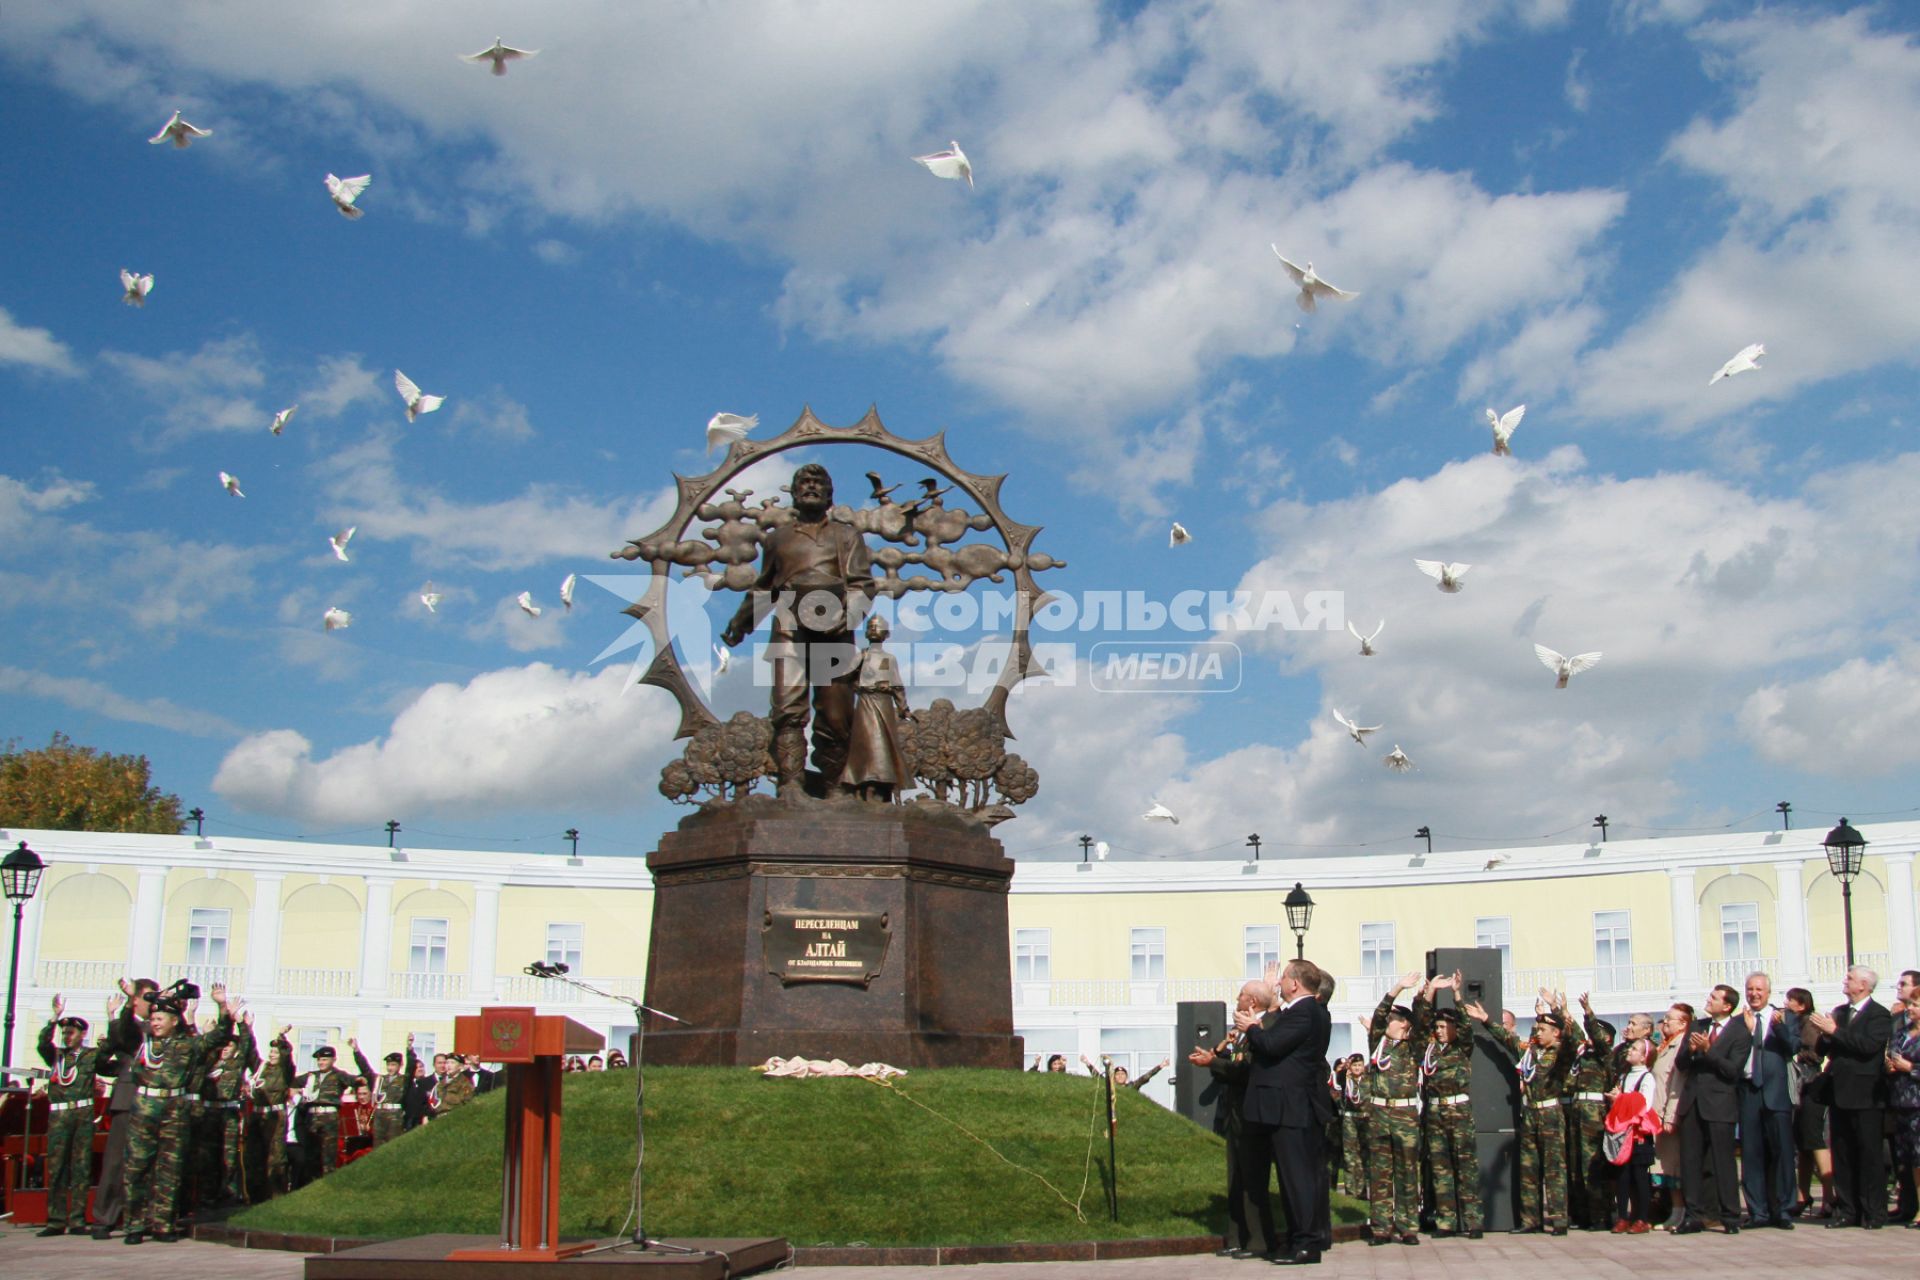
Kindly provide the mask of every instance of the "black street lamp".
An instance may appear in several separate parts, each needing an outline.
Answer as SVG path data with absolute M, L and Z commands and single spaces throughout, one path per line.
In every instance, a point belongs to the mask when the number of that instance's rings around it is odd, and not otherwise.
M 1079 839 L 1083 855 L 1083 864 L 1087 864 L 1089 860 L 1089 852 L 1093 843 L 1093 838 L 1089 835 L 1083 834 Z
M 569 828 L 564 833 L 565 838 L 569 840 L 572 848 L 572 852 L 571 856 L 577 857 L 578 849 L 578 843 L 580 834 L 578 828 Z
M 1859 832 L 1851 827 L 1846 818 L 1842 817 L 1839 824 L 1828 833 L 1823 844 L 1830 871 L 1842 884 L 1846 965 L 1853 968 L 1855 958 L 1851 906 L 1851 880 L 1861 872 L 1866 842 Z
M 1775 809 L 1782 816 L 1783 830 L 1791 830 L 1790 817 L 1792 809 L 1790 802 L 1783 800 L 1776 804 Z
M 396 837 L 401 829 L 400 824 L 395 820 L 389 820 L 386 824 L 385 829 L 389 839 L 389 849 L 396 848 L 395 843 Z
M 8 901 L 13 904 L 13 931 L 10 966 L 4 1020 L 4 1038 L 0 1042 L 0 1088 L 9 1085 L 10 1079 L 3 1067 L 10 1062 L 14 1027 L 22 915 L 25 903 L 34 896 L 46 864 L 22 840 L 16 849 L 0 861 L 0 884 Z
M 197 838 L 203 836 L 203 824 L 205 816 L 204 810 L 199 807 L 195 807 L 188 811 L 187 817 L 195 824 Z
M 1252 861 L 1257 863 L 1260 859 L 1261 838 L 1256 832 L 1247 837 L 1246 843 L 1253 851 Z
M 1432 851 L 1432 837 L 1430 826 L 1424 825 L 1417 829 L 1414 834 L 1415 838 L 1420 838 L 1425 840 L 1426 844 L 1426 851 L 1429 855 Z
M 1607 842 L 1607 831 L 1609 824 L 1609 819 L 1606 815 L 1602 814 L 1595 817 L 1592 825 L 1596 827 L 1600 830 L 1600 838 L 1602 843 Z
M 1297 959 L 1304 959 L 1304 937 L 1309 928 L 1315 902 L 1298 881 L 1295 885 L 1287 895 L 1284 904 L 1289 926 L 1296 936 Z

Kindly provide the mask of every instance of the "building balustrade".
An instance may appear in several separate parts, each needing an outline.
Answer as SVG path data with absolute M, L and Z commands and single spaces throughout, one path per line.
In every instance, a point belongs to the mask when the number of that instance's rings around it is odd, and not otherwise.
M 1780 971 L 1778 959 L 1773 957 L 1759 957 L 1748 959 L 1736 958 L 1702 962 L 1703 982 L 1708 985 L 1726 984 L 1744 993 L 1744 987 L 1747 977 L 1755 972 L 1768 973 L 1778 987 Z
M 459 973 L 401 971 L 391 974 L 390 992 L 395 998 L 434 1001 L 458 1001 L 464 999 L 467 988 L 467 975 Z
M 324 968 L 283 968 L 277 971 L 277 994 L 286 997 L 327 998 L 352 998 L 358 991 L 359 975 L 357 970 Z
M 179 981 L 189 982 L 199 987 L 204 995 L 216 984 L 231 988 L 237 993 L 245 983 L 246 966 L 217 964 L 191 963 L 163 965 L 162 972 L 158 979 L 164 987 Z
M 1820 984 L 1838 984 L 1844 980 L 1848 966 L 1844 954 L 1824 954 L 1813 956 L 1813 980 Z M 1887 999 L 1886 990 L 1890 985 L 1888 969 L 1889 958 L 1886 952 L 1855 952 L 1854 963 L 1874 970 L 1881 978 L 1880 999 Z

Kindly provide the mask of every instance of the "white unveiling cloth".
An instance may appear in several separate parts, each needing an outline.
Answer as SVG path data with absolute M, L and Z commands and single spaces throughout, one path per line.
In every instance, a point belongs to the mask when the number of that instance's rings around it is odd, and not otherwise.
M 868 1063 L 855 1067 L 840 1059 L 826 1060 L 812 1060 L 796 1057 L 784 1059 L 776 1056 L 770 1058 L 759 1068 L 767 1077 L 794 1078 L 838 1077 L 859 1077 L 883 1080 L 907 1074 L 904 1070 L 884 1063 Z

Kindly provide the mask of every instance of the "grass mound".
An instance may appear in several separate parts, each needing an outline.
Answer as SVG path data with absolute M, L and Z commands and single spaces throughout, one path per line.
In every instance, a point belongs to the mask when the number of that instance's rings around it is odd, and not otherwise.
M 1119 1099 L 1119 1223 L 1110 1221 L 1104 1195 L 1107 1161 L 1097 1082 L 1080 1077 L 983 1070 L 915 1071 L 886 1088 L 859 1079 L 769 1080 L 750 1070 L 653 1067 L 646 1071 L 645 1223 L 650 1234 L 682 1236 L 784 1236 L 796 1245 L 916 1245 L 1079 1240 L 1217 1234 L 1226 1229 L 1222 1140 L 1126 1089 Z M 295 1193 L 247 1210 L 230 1224 L 250 1230 L 389 1238 L 434 1232 L 497 1233 L 504 1096 L 498 1090 Z M 629 1209 L 635 1148 L 631 1071 L 566 1076 L 561 1232 L 569 1238 L 619 1234 Z M 1350 1203 L 1335 1205 L 1340 1221 L 1357 1217 Z

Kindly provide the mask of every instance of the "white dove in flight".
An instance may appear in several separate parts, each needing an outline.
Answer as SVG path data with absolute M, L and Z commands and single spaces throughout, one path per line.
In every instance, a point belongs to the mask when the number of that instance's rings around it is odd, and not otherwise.
M 1383 764 L 1390 770 L 1396 772 L 1410 771 L 1414 767 L 1412 762 L 1401 749 L 1397 743 L 1393 750 L 1384 759 Z
M 1360 644 L 1360 650 L 1361 656 L 1373 656 L 1376 652 L 1374 642 L 1384 629 L 1384 618 L 1376 627 L 1371 634 L 1363 636 L 1349 620 L 1347 624 L 1347 629 Z
M 1269 245 L 1295 283 L 1301 287 L 1296 300 L 1300 310 L 1311 313 L 1316 311 L 1316 298 L 1333 298 L 1348 300 L 1357 297 L 1358 293 L 1342 290 L 1316 275 L 1313 263 L 1309 261 L 1304 268 L 1290 261 L 1281 254 L 1276 245 Z
M 1176 521 L 1172 523 L 1169 535 L 1169 547 L 1172 548 L 1184 545 L 1192 541 L 1192 536 L 1181 522 Z
M 1359 745 L 1365 746 L 1365 735 L 1378 731 L 1382 726 L 1361 726 L 1346 717 L 1335 708 L 1332 713 L 1337 722 L 1343 727 L 1351 738 Z
M 971 190 L 973 186 L 972 170 L 969 160 L 956 141 L 950 141 L 950 149 L 913 157 L 916 163 L 920 163 L 936 176 L 944 179 L 955 180 L 965 179 Z
M 1096 859 L 1104 861 L 1109 858 L 1111 850 L 1109 843 L 1104 841 L 1097 841 L 1092 848 Z
M 437 613 L 437 605 L 443 600 L 444 596 L 436 590 L 432 582 L 428 581 L 421 590 L 418 597 L 429 613 Z
M 323 616 L 323 625 L 325 630 L 329 632 L 336 630 L 349 628 L 352 621 L 352 613 L 335 606 L 327 609 Z
M 365 212 L 356 205 L 357 198 L 369 187 L 371 180 L 370 174 L 342 179 L 329 172 L 325 178 L 325 184 L 332 200 L 339 212 L 350 220 L 358 220 Z
M 460 55 L 464 60 L 474 63 L 492 63 L 492 74 L 496 76 L 506 75 L 507 62 L 536 56 L 540 50 L 524 50 L 506 46 L 498 36 L 490 48 L 468 55 Z
M 530 591 L 521 591 L 516 598 L 516 602 L 519 608 L 531 617 L 538 618 L 543 610 L 532 602 Z
M 130 306 L 143 307 L 146 299 L 154 284 L 154 277 L 150 274 L 140 275 L 123 268 L 120 272 L 120 277 L 124 290 L 123 301 Z
M 729 447 L 734 443 L 745 439 L 750 432 L 758 426 L 758 415 L 744 416 L 726 412 L 719 412 L 710 417 L 706 428 L 707 450 L 709 455 L 717 445 L 723 444 Z
M 176 148 L 185 148 L 196 138 L 211 136 L 213 131 L 196 127 L 184 120 L 180 112 L 176 110 L 158 133 L 149 139 L 150 144 L 159 145 L 171 141 Z
M 333 554 L 338 561 L 348 562 L 347 547 L 357 531 L 357 526 L 351 526 L 329 537 L 328 542 Z
M 569 573 L 560 586 L 559 597 L 566 611 L 570 612 L 573 604 L 574 591 L 577 581 L 577 574 Z
M 1141 816 L 1144 820 L 1153 821 L 1166 821 L 1178 826 L 1180 819 L 1162 803 L 1155 801 L 1147 812 Z
M 1419 570 L 1436 581 L 1440 591 L 1447 593 L 1456 593 L 1462 590 L 1461 579 L 1472 566 L 1467 564 L 1453 563 L 1416 559 L 1414 563 Z
M 240 487 L 240 483 L 237 477 L 224 471 L 219 471 L 219 478 L 220 484 L 226 492 L 238 498 L 244 498 L 245 496 Z
M 1485 412 L 1493 434 L 1492 453 L 1497 456 L 1511 456 L 1509 440 L 1525 415 L 1527 405 L 1521 404 L 1503 414 L 1497 414 L 1490 406 Z
M 1765 354 L 1765 344 L 1755 343 L 1747 346 L 1722 365 L 1709 381 L 1709 387 L 1721 380 L 1742 372 L 1759 370 L 1758 358 Z
M 715 678 L 725 675 L 730 668 L 730 650 L 720 645 L 714 645 L 714 652 L 715 656 L 714 673 Z
M 1590 669 L 1600 661 L 1603 655 L 1598 651 L 1567 657 L 1550 648 L 1536 643 L 1534 649 L 1540 661 L 1557 675 L 1556 688 L 1565 689 L 1572 676 Z
M 447 397 L 424 394 L 418 386 L 402 372 L 396 369 L 393 383 L 406 406 L 407 419 L 411 424 L 420 415 L 433 412 L 440 408 Z
M 287 425 L 292 419 L 297 411 L 298 405 L 281 410 L 275 414 L 270 426 L 271 433 L 276 436 L 281 435 Z

